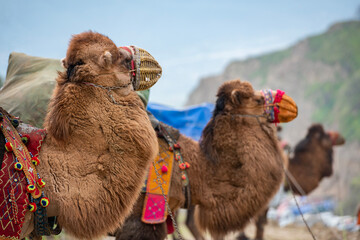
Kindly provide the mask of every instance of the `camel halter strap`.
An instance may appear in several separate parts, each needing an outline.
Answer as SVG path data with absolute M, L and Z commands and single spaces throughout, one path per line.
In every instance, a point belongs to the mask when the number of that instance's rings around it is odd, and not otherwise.
M 167 209 L 173 225 L 178 236 L 177 236 L 179 240 L 183 240 L 183 238 L 181 234 L 177 225 L 177 223 L 170 207 L 168 199 L 165 193 L 165 191 L 162 185 L 161 175 L 159 173 L 155 165 L 155 164 L 154 160 L 152 163 L 157 177 L 156 181 L 157 181 L 162 193 L 163 198 L 164 198 Z M 160 125 L 159 126 L 159 130 L 164 132 L 163 136 L 168 144 L 175 150 L 174 146 L 176 141 L 172 138 L 171 134 L 164 128 Z M 189 183 L 188 182 L 185 186 L 185 190 L 184 188 L 185 193 L 186 203 L 191 204 Z M 182 158 L 181 153 L 179 150 L 179 155 L 182 162 Z M 184 173 L 187 175 L 186 171 L 184 169 Z
M 107 86 L 97 85 L 93 83 L 85 82 L 81 82 L 86 85 L 95 87 L 107 90 L 107 93 L 110 98 L 112 102 L 113 103 L 117 105 L 123 105 L 121 104 L 115 100 L 111 93 L 112 90 L 118 89 L 122 89 L 127 87 L 132 84 L 131 83 L 131 82 L 128 83 L 121 86 Z
M 261 124 L 259 117 L 260 118 L 267 118 L 265 119 L 269 118 L 264 114 L 262 115 L 248 114 L 233 114 L 230 116 L 235 117 L 233 116 L 248 117 L 252 117 L 256 118 L 259 124 Z
M 258 118 L 265 118 L 276 124 L 281 122 L 279 120 L 279 115 L 280 111 L 276 103 L 280 103 L 285 92 L 279 90 L 278 89 L 274 100 L 273 98 L 271 89 L 267 89 L 265 90 L 261 90 L 261 93 L 264 97 L 265 102 L 264 105 L 265 113 L 261 115 L 251 114 L 232 114 L 232 116 L 251 117 L 255 117 L 260 125 L 260 119 Z

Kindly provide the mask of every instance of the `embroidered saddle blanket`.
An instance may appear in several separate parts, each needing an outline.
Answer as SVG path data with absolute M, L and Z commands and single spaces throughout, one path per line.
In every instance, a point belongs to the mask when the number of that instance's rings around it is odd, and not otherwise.
M 158 138 L 159 148 L 159 153 L 154 162 L 150 166 L 146 183 L 146 193 L 143 210 L 142 217 L 142 222 L 150 224 L 156 224 L 161 223 L 165 221 L 167 217 L 167 208 L 165 196 L 167 197 L 169 192 L 172 174 L 174 154 L 173 152 L 169 150 L 169 145 L 164 139 Z
M 35 167 L 34 170 L 32 162 L 27 165 L 29 173 L 25 175 L 24 171 L 19 171 L 14 168 L 14 164 L 21 162 L 16 158 L 30 154 L 34 157 L 38 157 L 42 143 L 45 137 L 46 133 L 44 129 L 38 129 L 26 124 L 20 124 L 17 128 L 17 132 L 4 134 L 6 138 L 13 137 L 13 143 L 12 147 L 17 149 L 20 153 L 16 155 L 12 152 L 5 151 L 1 167 L 0 174 L 0 240 L 10 239 L 13 240 L 18 239 L 21 233 L 21 229 L 24 222 L 25 214 L 28 209 L 29 201 L 29 195 L 26 188 L 29 183 L 29 174 L 34 173 L 36 174 Z M 18 136 L 12 134 L 18 134 L 19 133 L 27 138 L 27 145 L 22 144 L 14 139 Z M 6 125 L 5 120 L 1 122 L 2 131 L 10 131 L 11 127 Z M 26 153 L 20 148 L 27 147 L 29 153 Z M 36 198 L 37 193 L 34 197 Z
M 169 211 L 167 203 L 169 201 L 168 197 L 170 189 L 172 174 L 174 164 L 179 166 L 181 170 L 181 180 L 184 187 L 186 187 L 189 183 L 186 169 L 189 168 L 189 164 L 183 161 L 180 151 L 180 146 L 176 142 L 180 135 L 179 131 L 157 120 L 150 114 L 149 116 L 153 126 L 158 135 L 159 150 L 159 154 L 151 165 L 148 174 L 148 176 L 143 187 L 143 193 L 146 194 L 143 207 L 142 218 L 141 218 L 144 223 L 151 224 L 158 224 L 166 221 L 169 235 L 175 230 L 172 224 L 172 221 L 168 215 L 168 211 Z

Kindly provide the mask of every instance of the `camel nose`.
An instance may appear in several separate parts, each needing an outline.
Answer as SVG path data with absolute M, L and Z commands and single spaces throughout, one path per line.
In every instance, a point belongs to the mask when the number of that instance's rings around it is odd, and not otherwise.
M 289 122 L 293 120 L 297 117 L 298 113 L 298 109 L 297 105 L 293 99 L 286 94 L 285 93 L 282 97 L 281 101 L 278 103 L 277 104 L 279 111 L 279 113 L 278 118 L 280 122 Z
M 338 138 L 336 139 L 338 140 L 336 140 L 334 145 L 341 145 L 345 144 L 346 140 L 345 139 L 342 135 L 339 134 Z
M 329 131 L 327 132 L 331 139 L 334 146 L 341 145 L 343 145 L 344 144 L 346 140 L 345 139 L 340 133 L 332 131 Z

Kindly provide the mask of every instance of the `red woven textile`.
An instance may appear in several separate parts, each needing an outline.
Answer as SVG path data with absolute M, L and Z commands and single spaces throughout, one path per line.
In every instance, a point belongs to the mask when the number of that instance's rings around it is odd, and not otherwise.
M 18 239 L 21 233 L 21 229 L 23 224 L 25 215 L 29 201 L 29 196 L 25 189 L 27 184 L 25 175 L 23 171 L 18 171 L 14 169 L 15 158 L 13 152 L 5 152 L 3 161 L 0 172 L 0 239 L 12 239 L 10 240 Z M 45 130 L 34 128 L 28 125 L 21 124 L 17 129 L 22 135 L 26 134 L 30 136 L 30 140 L 27 145 L 28 151 L 34 155 L 32 156 L 38 156 L 41 146 L 41 144 L 45 136 Z

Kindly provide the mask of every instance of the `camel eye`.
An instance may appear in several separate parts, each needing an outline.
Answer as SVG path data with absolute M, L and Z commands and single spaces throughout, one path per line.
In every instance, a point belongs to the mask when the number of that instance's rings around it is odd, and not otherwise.
M 81 60 L 80 60 L 74 64 L 76 65 L 74 66 L 83 65 L 84 65 L 84 62 Z
M 262 98 L 258 98 L 260 99 L 256 99 L 257 104 L 260 105 L 264 104 L 264 99 Z

